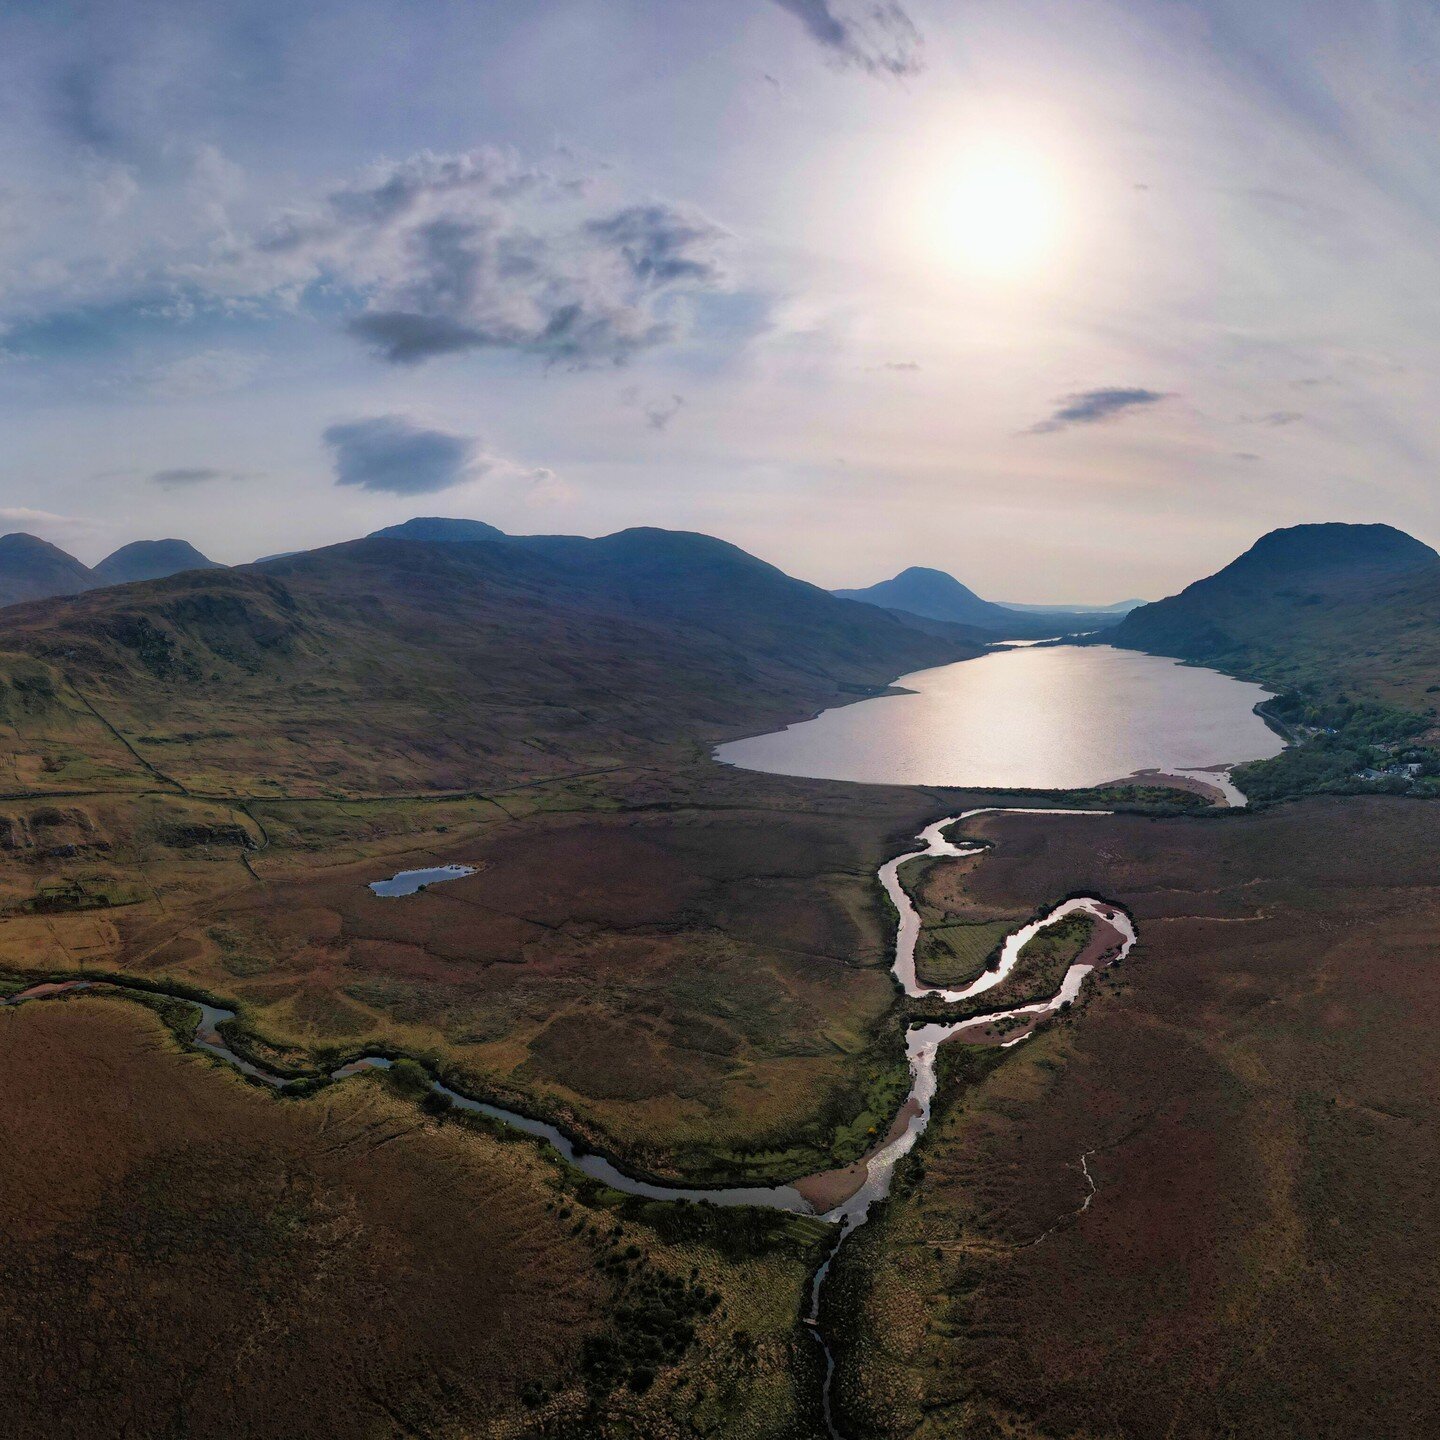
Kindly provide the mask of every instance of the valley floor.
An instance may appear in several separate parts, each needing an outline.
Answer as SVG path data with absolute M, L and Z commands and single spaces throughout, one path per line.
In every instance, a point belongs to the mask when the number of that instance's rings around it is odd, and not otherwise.
M 991 1069 L 988 1058 L 953 1052 L 948 1102 L 888 1209 L 848 1246 L 834 1287 L 843 1410 L 852 1436 L 1106 1435 L 1136 1437 L 1421 1435 L 1434 1432 L 1431 1378 L 1440 1359 L 1440 1223 L 1430 1199 L 1440 1154 L 1437 930 L 1440 811 L 1409 801 L 1330 800 L 1210 823 L 1118 816 L 1103 822 L 980 816 L 970 829 L 995 845 L 965 879 L 974 904 L 1003 910 L 1076 889 L 1104 895 L 1132 911 L 1141 943 L 1122 967 L 1099 978 L 1090 1002 Z
M 1412 802 L 1336 798 L 1237 817 L 975 817 L 967 830 L 993 848 L 907 875 L 926 923 L 919 959 L 938 978 L 976 973 L 1006 930 L 1069 893 L 1094 893 L 1131 910 L 1141 946 L 1084 1004 L 1014 1051 L 951 1047 L 935 1124 L 888 1205 L 845 1250 L 827 1301 L 848 1437 L 1095 1433 L 1128 1437 L 1422 1432 L 1434 1352 L 1437 1237 L 1427 1202 L 1436 1156 L 1435 950 L 1440 811 Z M 823 784 L 730 771 L 701 760 L 450 797 L 208 799 L 151 789 L 6 800 L 0 962 L 13 976 L 112 972 L 237 1003 L 241 1046 L 303 1078 L 377 1043 L 424 1057 L 464 1089 L 544 1113 L 637 1168 L 692 1179 L 788 1179 L 855 1158 L 883 1134 L 906 1087 L 886 914 L 874 871 L 930 819 L 1005 797 Z M 314 1435 L 615 1435 L 816 1436 L 819 1352 L 795 1321 L 825 1236 L 816 1222 L 628 1202 L 563 1170 L 528 1143 L 425 1113 L 391 1081 L 361 1076 L 303 1100 L 275 1099 L 177 1046 L 157 1019 L 130 1002 L 88 997 L 0 1011 L 7 1080 L 0 1204 L 8 1235 L 0 1434 L 29 1435 L 62 1396 L 77 1433 L 281 1434 L 287 1398 L 325 1388 Z M 367 881 L 447 861 L 477 872 L 397 901 L 374 897 Z M 58 1357 L 87 1355 L 84 1383 Z

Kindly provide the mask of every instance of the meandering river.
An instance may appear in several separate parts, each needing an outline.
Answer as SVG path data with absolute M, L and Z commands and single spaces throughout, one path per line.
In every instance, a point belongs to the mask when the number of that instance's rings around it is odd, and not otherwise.
M 1200 775 L 1223 805 L 1244 801 L 1220 770 L 1228 764 L 1277 754 L 1283 744 L 1252 711 L 1267 692 L 1215 673 L 1108 647 L 1040 646 L 1017 648 L 903 678 L 899 684 L 911 692 L 839 707 L 787 730 L 719 747 L 717 759 L 751 769 L 842 780 L 994 788 L 1078 788 L 1150 771 Z M 1073 897 L 1007 938 L 997 964 L 960 989 L 934 989 L 919 983 L 914 959 L 922 921 L 900 878 L 904 865 L 923 858 L 975 855 L 981 847 L 948 838 L 951 828 L 980 813 L 1101 816 L 1105 811 L 972 809 L 926 826 L 914 847 L 884 863 L 876 876 L 899 915 L 891 970 L 904 996 L 953 1005 L 1002 986 L 1035 933 L 1078 911 L 1095 918 L 1095 935 L 1048 1000 L 995 1009 L 952 1022 L 937 1021 L 909 1026 L 905 1038 L 912 1086 L 889 1129 L 872 1151 L 846 1168 L 770 1186 L 690 1187 L 647 1180 L 579 1144 L 553 1124 L 468 1096 L 432 1078 L 432 1088 L 460 1109 L 480 1113 L 548 1144 L 579 1171 L 623 1193 L 656 1200 L 754 1206 L 817 1216 L 835 1226 L 835 1242 L 813 1279 L 805 1322 L 825 1351 L 824 1418 L 831 1440 L 843 1440 L 831 1412 L 834 1358 L 821 1329 L 823 1291 L 838 1249 L 889 1193 L 897 1164 L 911 1151 L 930 1123 L 940 1045 L 958 1037 L 1007 1047 L 1022 1043 L 1044 1019 L 1078 998 L 1087 974 L 1127 956 L 1137 938 L 1129 916 L 1099 897 Z M 258 1082 L 280 1088 L 287 1079 L 238 1055 L 224 1036 L 229 1009 L 202 1003 L 190 1043 Z M 370 886 L 379 896 L 400 897 L 471 872 L 467 866 L 400 873 Z M 124 992 L 124 983 L 80 980 L 41 983 L 1 1001 L 0 1006 L 28 1003 L 103 985 Z M 333 1081 L 394 1062 L 381 1054 L 363 1054 L 330 1073 Z
M 833 1356 L 820 1329 L 822 1294 L 834 1257 L 845 1238 L 866 1221 L 874 1204 L 888 1195 L 897 1163 L 912 1149 L 928 1125 L 937 1084 L 936 1065 L 940 1045 L 963 1032 L 1015 1025 L 1001 1042 L 1009 1047 L 1028 1037 L 1037 1023 L 1079 996 L 1084 979 L 1098 964 L 1114 963 L 1128 953 L 1136 937 L 1127 915 L 1098 899 L 1071 898 L 1007 939 L 998 965 L 961 989 L 931 989 L 918 984 L 915 971 L 915 951 L 921 919 L 899 877 L 905 863 L 924 857 L 971 855 L 982 847 L 950 841 L 947 830 L 972 816 L 1002 810 L 978 809 L 935 822 L 919 834 L 920 845 L 883 864 L 877 876 L 899 914 L 892 971 L 906 996 L 932 996 L 948 1003 L 969 999 L 1002 983 L 1011 972 L 1025 943 L 1038 931 L 1079 910 L 1112 929 L 1118 940 L 1103 955 L 1079 960 L 1070 967 L 1050 1000 L 987 1012 L 952 1023 L 929 1023 L 910 1027 L 905 1038 L 912 1086 L 887 1135 L 871 1153 L 844 1171 L 773 1186 L 703 1188 L 657 1183 L 628 1173 L 609 1159 L 579 1146 L 555 1125 L 465 1095 L 434 1079 L 431 1087 L 460 1109 L 477 1112 L 550 1144 L 569 1164 L 618 1191 L 655 1200 L 757 1206 L 813 1216 L 818 1208 L 807 1195 L 834 1194 L 834 1203 L 819 1211 L 820 1218 L 837 1226 L 837 1240 L 813 1279 L 806 1323 L 825 1351 L 824 1414 L 830 1436 L 842 1440 L 832 1415 Z M 173 994 L 169 998 L 196 1005 L 199 1017 L 190 1042 L 250 1078 L 278 1088 L 287 1078 L 255 1064 L 233 1051 L 222 1029 L 236 1012 Z M 95 988 L 125 991 L 123 983 L 76 980 L 37 984 L 0 1002 L 3 1006 L 33 1002 Z M 367 1053 L 330 1072 L 336 1082 L 365 1069 L 390 1067 L 392 1058 Z M 1057 812 L 1036 810 L 1013 812 L 1041 816 Z M 1100 811 L 1058 812 L 1098 816 Z

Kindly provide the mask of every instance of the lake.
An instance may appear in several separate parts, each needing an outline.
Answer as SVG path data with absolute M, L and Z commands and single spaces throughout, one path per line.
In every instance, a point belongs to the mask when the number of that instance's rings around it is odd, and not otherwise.
M 902 677 L 895 685 L 913 693 L 879 697 L 835 708 L 785 730 L 724 744 L 714 752 L 721 762 L 763 772 L 847 781 L 999 788 L 1083 788 L 1150 770 L 1197 769 L 1272 757 L 1284 747 L 1280 738 L 1252 710 L 1269 692 L 1262 687 L 1169 659 L 1105 646 L 1039 646 L 1012 648 Z
M 402 871 L 385 880 L 370 882 L 369 887 L 378 897 L 395 897 L 412 895 L 435 884 L 476 874 L 475 867 L 459 864 L 451 864 L 434 868 Z

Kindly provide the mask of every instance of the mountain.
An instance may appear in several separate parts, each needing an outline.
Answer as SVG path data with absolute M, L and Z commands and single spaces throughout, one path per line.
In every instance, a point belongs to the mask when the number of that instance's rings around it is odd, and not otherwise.
M 95 583 L 87 566 L 55 545 L 23 532 L 14 532 L 0 537 L 0 605 L 6 606 L 29 600 L 76 594 L 89 588 Z
M 1000 606 L 984 600 L 948 573 L 924 567 L 910 567 L 891 579 L 862 589 L 844 589 L 831 592 L 840 597 L 889 608 L 905 610 L 930 618 L 994 628 L 1010 622 L 1014 617 Z
M 1373 697 L 1419 705 L 1428 686 L 1440 680 L 1440 553 L 1403 532 L 1386 525 L 1307 524 L 1269 532 L 1229 565 L 1171 597 L 1134 610 L 1106 635 L 1106 643 L 1202 662 L 1257 678 L 1279 689 L 1311 680 L 1354 686 Z
M 603 538 L 533 537 L 522 542 L 459 544 L 371 538 L 245 568 L 201 571 L 19 607 L 0 616 L 0 708 L 30 748 L 95 729 L 95 715 L 73 695 L 81 695 L 136 747 L 105 761 L 133 772 L 136 760 L 199 791 L 223 781 L 291 794 L 479 788 L 651 761 L 664 752 L 690 758 L 717 741 L 774 727 L 915 670 L 978 654 L 984 647 L 973 634 L 950 627 L 930 634 L 876 608 L 840 600 L 710 536 L 633 529 Z
M 98 563 L 92 571 L 93 583 L 101 585 L 115 585 L 162 578 L 188 570 L 223 568 L 185 541 L 176 539 L 137 541 L 123 546 Z
M 840 597 L 929 618 L 975 627 L 997 638 L 1046 638 L 1068 631 L 1099 628 L 1114 622 L 1115 616 L 1094 612 L 1065 612 L 1047 608 L 1037 613 L 1023 612 L 984 600 L 948 573 L 924 567 L 910 567 L 891 579 L 862 589 L 844 589 L 831 592 Z
M 484 541 L 501 541 L 513 538 L 498 528 L 483 522 L 470 519 L 442 517 L 414 517 L 406 521 L 370 532 L 365 539 L 396 539 L 440 543 L 466 543 Z M 291 550 L 260 556 L 253 563 L 258 565 L 289 558 L 308 552 Z
M 185 570 L 221 568 L 188 543 L 180 540 L 140 541 L 121 547 L 92 569 L 54 545 L 26 533 L 18 532 L 0 537 L 0 606 L 77 594 L 94 588 L 160 578 Z
M 503 531 L 487 523 L 469 519 L 437 517 L 415 517 L 407 521 L 372 532 L 367 539 L 399 539 L 431 542 L 456 543 L 503 540 L 508 538 Z

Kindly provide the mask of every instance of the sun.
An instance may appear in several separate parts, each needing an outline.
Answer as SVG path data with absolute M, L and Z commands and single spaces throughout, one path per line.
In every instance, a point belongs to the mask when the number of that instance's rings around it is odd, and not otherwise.
M 993 278 L 1022 277 L 1038 270 L 1057 247 L 1063 220 L 1062 186 L 1045 159 L 1024 149 L 997 144 L 975 150 L 963 158 L 946 188 L 943 245 L 968 269 Z

